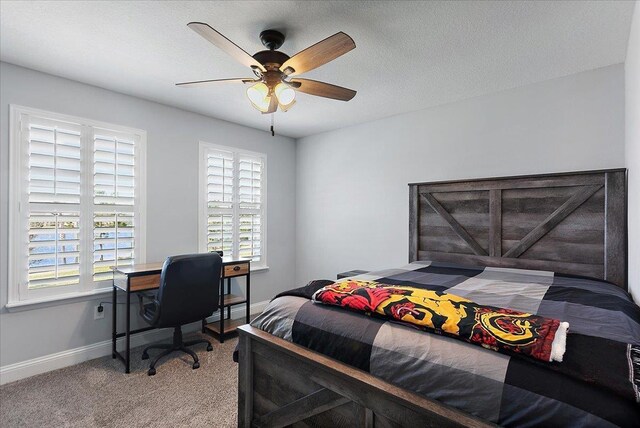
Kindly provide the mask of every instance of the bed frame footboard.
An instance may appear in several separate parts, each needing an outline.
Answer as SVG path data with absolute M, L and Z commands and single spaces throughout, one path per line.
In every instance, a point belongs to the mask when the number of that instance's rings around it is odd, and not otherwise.
M 250 326 L 246 325 L 239 328 L 239 370 L 238 423 L 239 427 L 412 427 L 489 427 L 494 425 L 442 404 L 393 385 L 372 375 Z

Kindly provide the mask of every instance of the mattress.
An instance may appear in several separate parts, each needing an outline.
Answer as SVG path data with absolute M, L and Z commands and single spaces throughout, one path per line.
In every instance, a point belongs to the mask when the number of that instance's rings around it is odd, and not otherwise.
M 522 356 L 496 352 L 447 336 L 421 331 L 406 325 L 312 302 L 310 296 L 329 281 L 315 281 L 304 287 L 283 293 L 270 302 L 262 314 L 251 323 L 254 327 L 361 369 L 398 386 L 500 425 L 522 427 L 547 426 L 640 426 L 640 309 L 625 291 L 607 282 L 543 271 L 474 267 L 428 262 L 415 262 L 401 268 L 378 271 L 349 278 L 442 291 L 466 298 L 480 304 L 512 309 L 569 322 L 570 326 L 564 361 L 559 363 L 541 362 Z

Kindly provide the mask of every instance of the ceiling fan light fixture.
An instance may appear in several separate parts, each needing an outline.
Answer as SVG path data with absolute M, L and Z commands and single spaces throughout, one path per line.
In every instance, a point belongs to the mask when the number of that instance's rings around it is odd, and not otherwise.
M 281 111 L 286 112 L 294 105 L 295 105 L 296 101 L 294 99 L 290 104 L 286 105 L 280 104 L 282 103 L 278 103 L 279 107 L 280 107 Z
M 276 85 L 274 91 L 280 105 L 289 108 L 295 101 L 295 97 L 296 95 L 294 90 L 286 84 L 281 82 Z
M 260 82 L 252 86 L 247 89 L 246 93 L 252 105 L 258 110 L 262 112 L 266 112 L 268 110 L 270 103 L 269 89 L 265 83 Z
M 177 83 L 176 86 L 187 87 L 197 85 L 225 83 L 239 83 L 252 85 L 245 92 L 254 108 L 264 114 L 274 114 L 277 110 L 288 111 L 296 102 L 296 92 L 303 92 L 310 95 L 345 101 L 351 100 L 355 96 L 356 91 L 319 81 L 297 78 L 287 79 L 313 70 L 347 53 L 356 47 L 352 38 L 343 32 L 339 32 L 291 56 L 278 50 L 285 40 L 284 34 L 275 30 L 265 30 L 260 35 L 260 39 L 267 49 L 251 55 L 206 23 L 200 22 L 189 22 L 188 27 L 210 43 L 223 51 L 245 66 L 251 69 L 256 78 L 211 79 Z

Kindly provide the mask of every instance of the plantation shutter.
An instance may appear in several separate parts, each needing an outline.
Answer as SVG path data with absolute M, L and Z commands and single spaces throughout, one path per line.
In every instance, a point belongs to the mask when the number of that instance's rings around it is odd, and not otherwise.
M 144 262 L 144 224 L 139 224 L 145 209 L 144 174 L 146 135 L 145 131 L 98 123 L 85 119 L 11 105 L 10 110 L 10 183 L 9 204 L 10 210 L 9 247 L 10 253 L 8 305 L 19 305 L 33 301 L 45 301 L 94 292 L 98 288 L 109 286 L 113 276 L 112 267 Z
M 208 252 L 223 251 L 225 255 L 251 259 L 257 267 L 267 266 L 264 254 L 265 218 L 264 194 L 265 184 L 265 157 L 262 155 L 201 143 L 201 175 L 203 182 L 201 186 L 201 249 Z
M 233 153 L 220 150 L 212 150 L 207 153 L 206 164 L 207 230 L 207 252 L 224 251 L 225 254 L 232 255 L 234 243 L 234 160 Z
M 93 265 L 92 271 L 95 281 L 110 279 L 112 275 L 111 267 L 133 265 L 135 258 L 136 217 L 134 209 L 136 180 L 135 167 L 136 139 L 130 135 L 121 134 L 113 131 L 96 128 L 93 135 Z
M 239 256 L 245 258 L 250 258 L 255 262 L 259 262 L 261 257 L 262 207 L 262 178 L 263 162 L 261 158 L 244 155 L 240 155 L 238 163 L 238 194 L 239 204 L 238 211 L 239 217 L 238 226 L 239 230 L 238 251 Z
M 34 289 L 78 284 L 80 275 L 80 227 L 81 127 L 77 124 L 27 117 L 22 126 L 23 138 L 26 138 L 28 161 L 28 215 L 27 223 L 28 233 L 27 289 Z

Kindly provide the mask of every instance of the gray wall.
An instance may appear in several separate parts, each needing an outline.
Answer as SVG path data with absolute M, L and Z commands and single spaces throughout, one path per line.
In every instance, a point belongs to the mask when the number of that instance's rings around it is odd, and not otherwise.
M 353 269 L 379 269 L 401 265 L 408 260 L 408 182 L 624 167 L 624 70 L 622 64 L 604 68 L 407 114 L 300 139 L 297 148 L 297 206 L 296 213 L 297 283 L 319 278 L 333 278 L 337 272 Z
M 253 301 L 265 300 L 281 290 L 314 278 L 333 278 L 336 272 L 354 268 L 375 269 L 403 264 L 408 258 L 408 182 L 618 167 L 625 165 L 624 112 L 624 66 L 613 66 L 300 139 L 297 144 L 290 138 L 270 137 L 267 133 L 7 64 L 0 63 L 0 366 L 107 340 L 110 336 L 109 312 L 104 320 L 94 321 L 92 311 L 97 299 L 13 312 L 4 309 L 7 300 L 8 172 L 8 108 L 11 103 L 145 129 L 148 133 L 148 169 L 147 260 L 161 260 L 169 254 L 197 251 L 197 144 L 199 140 L 264 152 L 268 154 L 268 257 L 269 271 L 254 274 Z M 632 188 L 640 189 L 640 185 L 632 170 L 640 169 L 638 122 L 627 119 L 627 148 L 627 160 Z M 638 92 L 629 93 L 630 64 L 639 62 L 631 53 L 627 71 L 627 104 L 632 99 L 638 112 Z M 637 221 L 630 226 L 639 243 Z M 638 202 L 631 193 L 632 204 L 638 214 Z M 635 284 L 639 283 L 635 267 Z M 634 26 L 637 35 L 637 17 Z
M 198 252 L 198 140 L 266 153 L 268 165 L 268 259 L 269 271 L 256 273 L 252 279 L 252 302 L 267 300 L 280 290 L 291 287 L 294 282 L 295 248 L 295 140 L 284 137 L 271 137 L 268 133 L 177 109 L 0 62 L 0 130 L 0 309 L 0 366 L 1 366 L 110 339 L 110 310 L 108 306 L 105 319 L 93 321 L 93 308 L 97 300 L 54 305 L 44 308 L 10 312 L 5 309 L 8 293 L 7 261 L 8 233 L 8 182 L 9 104 L 16 104 L 147 130 L 147 261 L 162 261 L 167 255 Z
M 625 123 L 626 129 L 626 165 L 628 169 L 629 203 L 629 282 L 630 290 L 636 302 L 640 302 L 640 7 L 636 2 L 633 18 L 625 65 L 625 107 L 626 119 Z

